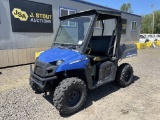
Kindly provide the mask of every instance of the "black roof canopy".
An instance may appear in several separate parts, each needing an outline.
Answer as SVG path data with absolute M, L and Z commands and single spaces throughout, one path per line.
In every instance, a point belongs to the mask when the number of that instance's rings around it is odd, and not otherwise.
M 92 9 L 94 10 L 90 10 L 84 11 L 74 14 L 61 17 L 60 16 L 60 20 L 64 20 L 75 17 L 83 16 L 90 15 L 95 15 L 93 14 L 98 15 L 99 15 L 98 19 L 100 20 L 103 19 L 101 20 L 105 19 L 109 19 L 121 17 L 121 12 L 116 11 L 104 10 L 100 10 Z

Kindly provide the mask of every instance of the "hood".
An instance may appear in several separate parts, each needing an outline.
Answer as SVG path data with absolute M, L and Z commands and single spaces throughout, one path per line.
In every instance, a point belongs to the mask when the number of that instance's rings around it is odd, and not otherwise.
M 65 48 L 61 49 L 63 48 L 53 48 L 48 50 L 47 50 L 40 54 L 39 58 L 37 59 L 39 60 L 46 63 L 49 63 L 60 60 L 64 60 L 65 62 L 69 61 L 68 62 L 73 60 L 82 58 L 82 56 L 79 52 L 69 49 Z

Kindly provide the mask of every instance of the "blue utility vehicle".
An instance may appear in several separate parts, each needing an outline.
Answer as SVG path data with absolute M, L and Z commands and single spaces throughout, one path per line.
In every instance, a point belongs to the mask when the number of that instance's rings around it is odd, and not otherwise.
M 87 95 L 87 89 L 94 89 L 100 86 L 115 80 L 120 86 L 125 87 L 129 85 L 133 82 L 133 70 L 131 66 L 127 63 L 122 64 L 118 66 L 118 62 L 119 60 L 137 55 L 137 50 L 135 45 L 120 45 L 121 36 L 122 24 L 121 12 L 110 11 L 94 10 L 90 10 L 74 14 L 68 16 L 60 17 L 60 25 L 53 43 L 52 47 L 39 55 L 35 62 L 34 68 L 30 68 L 31 73 L 30 78 L 30 85 L 32 89 L 36 92 L 41 92 L 54 91 L 53 97 L 53 101 L 54 105 L 61 114 L 67 115 L 72 114 L 79 110 L 85 102 Z M 97 23 L 102 25 L 101 32 L 102 33 L 98 33 L 95 28 L 95 24 Z M 112 29 L 107 26 L 111 26 L 106 22 L 113 23 Z

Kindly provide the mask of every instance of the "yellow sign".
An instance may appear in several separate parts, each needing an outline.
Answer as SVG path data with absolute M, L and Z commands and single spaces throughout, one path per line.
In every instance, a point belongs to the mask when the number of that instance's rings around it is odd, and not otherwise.
M 13 16 L 16 18 L 20 19 L 22 21 L 27 21 L 28 19 L 28 14 L 24 11 L 22 11 L 22 10 L 18 8 L 14 8 L 12 12 Z

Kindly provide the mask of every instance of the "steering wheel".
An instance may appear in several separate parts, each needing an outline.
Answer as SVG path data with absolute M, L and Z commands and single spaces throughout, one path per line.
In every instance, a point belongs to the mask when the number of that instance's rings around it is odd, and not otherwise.
M 88 44 L 86 52 L 88 55 L 91 53 L 92 49 L 91 45 L 89 44 Z

